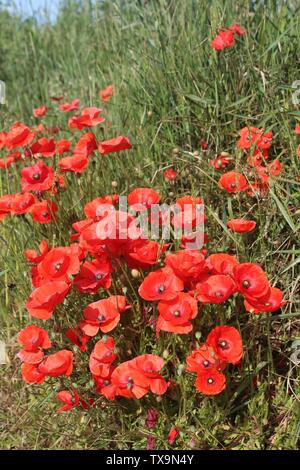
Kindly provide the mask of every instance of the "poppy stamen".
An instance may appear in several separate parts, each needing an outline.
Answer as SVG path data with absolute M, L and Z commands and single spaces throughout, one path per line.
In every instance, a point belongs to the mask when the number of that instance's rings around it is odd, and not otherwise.
M 61 269 L 62 263 L 57 263 L 57 265 L 56 263 L 54 267 L 55 271 L 59 271 Z
M 250 287 L 250 282 L 248 280 L 244 280 L 242 284 L 243 287 L 247 289 Z
M 214 383 L 214 379 L 210 377 L 210 378 L 207 379 L 207 383 L 210 385 Z
M 38 173 L 36 173 L 33 175 L 33 179 L 38 180 L 40 179 L 40 174 Z
M 218 343 L 219 347 L 222 349 L 227 349 L 228 347 L 228 342 L 225 340 L 220 340 Z

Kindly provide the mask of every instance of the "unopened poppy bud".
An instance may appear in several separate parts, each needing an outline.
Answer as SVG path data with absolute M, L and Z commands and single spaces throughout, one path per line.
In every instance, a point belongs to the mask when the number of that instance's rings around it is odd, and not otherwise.
M 169 192 L 168 196 L 169 194 L 169 197 L 173 197 L 174 195 L 174 193 L 173 192 Z
M 168 358 L 169 354 L 169 351 L 166 349 L 164 350 L 162 355 L 164 359 Z
M 201 332 L 199 331 L 198 330 L 195 334 L 196 339 L 199 340 L 201 337 Z
M 156 400 L 159 404 L 162 400 L 162 396 L 157 396 L 156 399 Z
M 172 151 L 173 154 L 179 154 L 179 149 L 178 148 L 174 148 Z
M 152 112 L 150 109 L 147 113 L 148 117 L 151 117 L 153 113 Z
M 184 369 L 184 365 L 182 364 L 180 364 L 177 369 L 177 372 L 178 376 L 181 376 Z
M 199 152 L 198 151 L 194 151 L 193 154 L 194 157 L 198 157 L 199 156 Z
M 219 154 L 223 157 L 227 157 L 231 155 L 227 152 L 223 152 L 225 151 L 221 152 L 221 154 Z
M 136 269 L 132 269 L 131 272 L 132 277 L 135 279 L 139 278 L 140 276 L 140 272 Z
M 129 349 L 128 348 L 127 353 L 130 357 L 132 355 L 132 351 Z
M 118 182 L 116 181 L 112 181 L 111 184 L 112 187 L 115 188 L 118 186 Z

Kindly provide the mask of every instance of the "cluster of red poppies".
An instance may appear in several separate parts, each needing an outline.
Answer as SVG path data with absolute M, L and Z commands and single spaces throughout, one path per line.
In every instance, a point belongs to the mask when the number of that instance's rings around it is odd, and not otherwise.
M 184 248 L 175 252 L 167 251 L 168 245 L 143 238 L 134 216 L 116 209 L 117 195 L 109 195 L 92 200 L 84 206 L 86 218 L 73 224 L 76 233 L 71 236 L 71 246 L 50 248 L 46 241 L 41 242 L 40 251 L 26 250 L 25 255 L 31 266 L 32 283 L 34 288 L 25 306 L 31 316 L 43 320 L 50 319 L 56 307 L 64 302 L 67 295 L 74 289 L 83 294 L 97 295 L 101 290 L 101 298 L 85 307 L 77 325 L 64 332 L 66 337 L 83 351 L 87 351 L 89 342 L 101 332 L 106 335 L 117 327 L 123 314 L 131 308 L 118 281 L 126 265 L 133 269 L 131 274 L 135 281 L 160 261 L 161 267 L 146 274 L 138 288 L 139 296 L 145 301 L 157 302 L 158 317 L 154 314 L 151 325 L 155 327 L 157 336 L 163 331 L 170 333 L 187 334 L 193 330 L 193 321 L 197 318 L 199 305 L 223 303 L 236 293 L 243 294 L 245 309 L 249 312 L 258 313 L 263 311 L 272 312 L 280 308 L 284 303 L 281 290 L 270 286 L 267 276 L 259 265 L 252 263 L 239 263 L 235 257 L 224 253 L 216 253 L 206 257 L 206 250 Z M 159 374 L 165 363 L 158 355 L 145 354 L 115 366 L 113 364 L 117 358 L 112 337 L 103 336 L 94 346 L 89 359 L 89 365 L 98 393 L 111 400 L 117 396 L 141 398 L 150 391 L 158 396 L 167 392 L 169 383 Z M 225 377 L 222 371 L 228 363 L 236 364 L 241 360 L 243 349 L 239 332 L 231 326 L 220 326 L 211 331 L 205 343 L 187 358 L 188 371 L 197 373 L 196 389 L 207 395 L 220 393 L 225 388 Z M 18 354 L 23 363 L 22 374 L 27 383 L 40 383 L 48 376 L 70 375 L 72 371 L 73 352 L 64 349 L 45 357 L 43 351 L 51 346 L 47 333 L 37 326 L 29 326 L 20 332 L 19 340 L 25 348 Z M 152 206 L 160 201 L 160 195 L 150 188 L 136 188 L 127 196 L 130 207 L 139 208 L 150 216 Z M 64 393 L 61 398 L 66 410 L 82 400 L 76 395 L 71 397 Z M 188 206 L 188 220 L 193 222 L 195 205 Z M 182 201 L 195 203 L 195 198 L 186 197 L 179 200 L 179 208 Z M 174 226 L 183 222 L 176 213 L 172 221 Z M 113 284 L 116 295 L 104 295 Z M 111 229 L 115 229 L 114 237 L 111 237 Z M 159 223 L 165 223 L 162 216 Z
M 111 364 L 116 360 L 117 356 L 114 351 L 114 341 L 112 337 L 108 337 L 105 339 L 99 340 L 96 344 L 90 356 L 89 363 L 89 367 L 96 385 L 97 392 L 112 401 L 116 396 L 122 396 L 128 398 L 135 398 L 139 399 L 146 395 L 151 389 L 152 394 L 163 395 L 166 391 L 169 384 L 159 373 L 164 365 L 163 359 L 156 355 L 150 354 L 141 355 L 131 360 L 122 363 L 116 367 Z
M 226 190 L 229 193 L 235 194 L 240 192 L 247 191 L 247 195 L 251 196 L 256 195 L 265 195 L 268 191 L 270 184 L 270 176 L 277 177 L 281 173 L 282 165 L 277 158 L 270 163 L 266 163 L 269 157 L 269 149 L 272 143 L 272 131 L 264 133 L 260 129 L 253 127 L 244 127 L 240 132 L 240 137 L 237 143 L 238 148 L 244 150 L 247 155 L 247 162 L 250 166 L 251 170 L 248 175 L 253 182 L 249 182 L 243 174 L 235 171 L 230 171 L 223 174 L 219 180 L 219 187 Z M 229 163 L 229 158 L 221 156 L 211 162 L 212 166 L 219 170 L 224 169 Z
M 211 46 L 212 48 L 218 51 L 231 47 L 235 45 L 235 35 L 239 36 L 243 36 L 246 32 L 247 31 L 238 24 L 234 24 L 230 26 L 231 27 L 221 29 L 213 40 L 212 39 Z
M 195 384 L 197 390 L 207 395 L 214 395 L 218 394 L 224 390 L 226 385 L 226 377 L 222 372 L 228 364 L 238 364 L 242 358 L 243 350 L 242 340 L 238 330 L 230 326 L 220 326 L 213 329 L 209 334 L 205 343 L 198 348 L 192 351 L 191 355 L 187 357 L 187 371 L 192 372 L 197 374 L 197 378 Z
M 34 325 L 30 325 L 21 330 L 18 335 L 18 341 L 24 347 L 18 354 L 18 356 L 23 363 L 22 366 L 22 378 L 28 383 L 34 383 L 39 384 L 43 382 L 46 376 L 53 377 L 57 377 L 62 375 L 69 376 L 72 374 L 73 368 L 73 352 L 66 350 L 61 350 L 45 357 L 43 349 L 50 349 L 52 345 L 47 332 L 43 329 Z
M 20 215 L 28 213 L 32 215 L 33 220 L 41 224 L 47 224 L 55 219 L 58 208 L 57 204 L 49 198 L 66 189 L 63 174 L 68 172 L 82 174 L 87 168 L 93 155 L 97 153 L 102 156 L 132 148 L 131 143 L 127 137 L 121 136 L 108 140 L 98 142 L 93 132 L 86 132 L 80 137 L 72 150 L 72 141 L 65 139 L 55 140 L 53 136 L 63 130 L 57 127 L 47 128 L 41 123 L 32 129 L 21 122 L 15 122 L 7 132 L 0 132 L 0 150 L 5 150 L 9 153 L 0 160 L 0 169 L 7 169 L 13 164 L 18 162 L 27 166 L 21 170 L 21 192 L 0 197 L 0 221 L 9 215 Z M 106 118 L 99 116 L 104 110 L 94 107 L 82 108 L 80 113 L 69 118 L 68 123 L 69 130 L 82 130 L 94 127 L 104 123 Z M 66 113 L 79 111 L 79 99 L 75 99 L 70 103 L 61 103 L 59 109 Z M 44 117 L 50 110 L 44 105 L 33 110 L 33 115 L 37 118 Z M 102 101 L 108 101 L 113 93 L 112 85 L 99 93 Z M 52 166 L 46 165 L 43 159 L 52 157 L 53 161 Z M 61 101 L 64 97 L 52 97 L 52 101 Z M 69 156 L 62 156 L 69 152 L 73 154 Z

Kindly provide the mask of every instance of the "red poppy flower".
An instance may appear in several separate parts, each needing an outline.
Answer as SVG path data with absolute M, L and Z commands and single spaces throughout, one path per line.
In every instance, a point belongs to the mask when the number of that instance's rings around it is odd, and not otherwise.
M 140 286 L 138 291 L 140 296 L 145 300 L 153 301 L 158 300 L 171 300 L 176 297 L 178 292 L 182 291 L 184 287 L 182 280 L 177 277 L 174 273 L 168 266 L 150 273 L 146 276 L 144 280 Z
M 260 149 L 264 150 L 269 148 L 271 145 L 272 136 L 272 132 L 266 132 L 265 134 L 259 129 L 255 127 L 245 127 L 240 130 L 240 138 L 237 142 L 237 146 L 243 149 L 248 149 L 254 145 Z
M 49 139 L 45 137 L 42 137 L 31 145 L 30 147 L 30 151 L 31 151 L 33 155 L 41 155 L 44 157 L 50 157 L 54 156 L 56 152 L 56 148 L 55 143 L 53 139 Z
M 38 162 L 30 167 L 25 168 L 21 170 L 21 175 L 22 177 L 21 182 L 21 186 L 23 191 L 33 190 L 34 191 L 41 191 L 50 189 L 53 184 L 54 176 L 54 171 L 52 167 L 48 167 L 42 162 Z
M 25 306 L 31 316 L 41 319 L 45 320 L 49 319 L 52 315 L 54 310 L 57 305 L 61 304 L 68 293 L 70 289 L 70 285 L 63 281 L 53 281 L 45 283 L 41 286 L 36 288 L 29 297 Z
M 91 132 L 87 132 L 81 137 L 75 146 L 74 151 L 74 155 L 82 155 L 86 157 L 90 156 L 97 148 L 97 143 L 94 134 Z
M 130 398 L 134 397 L 139 399 L 148 393 L 149 389 L 148 379 L 141 371 L 136 368 L 132 361 L 128 361 L 121 364 L 112 372 L 111 379 L 111 385 L 107 386 L 102 389 L 102 393 L 110 400 L 114 399 L 116 395 L 125 397 Z
M 226 301 L 236 290 L 236 286 L 234 282 L 231 277 L 224 275 L 212 275 L 206 281 L 197 284 L 196 288 L 197 292 L 197 299 L 202 303 L 220 303 Z
M 216 355 L 214 349 L 206 344 L 204 344 L 199 348 L 195 350 L 188 356 L 186 360 L 187 366 L 186 371 L 191 372 L 200 373 L 208 369 L 213 369 L 222 370 L 226 366 L 226 362 L 220 360 Z
M 297 124 L 295 128 L 295 134 L 300 135 L 300 124 Z
M 250 232 L 254 230 L 256 226 L 256 222 L 252 220 L 247 220 L 238 218 L 236 219 L 232 219 L 227 222 L 227 227 L 231 229 L 233 232 L 240 233 L 246 233 Z
M 133 147 L 132 146 L 128 138 L 123 136 L 119 136 L 119 137 L 109 140 L 100 142 L 98 148 L 101 155 L 105 155 L 114 152 L 118 152 L 124 150 L 130 149 Z
M 44 380 L 46 376 L 46 375 L 38 370 L 38 364 L 33 364 L 23 363 L 21 369 L 22 379 L 28 384 L 41 384 Z
M 174 445 L 173 444 L 177 438 L 179 434 L 179 430 L 175 427 L 172 427 L 168 435 L 168 442 L 170 445 Z
M 87 345 L 91 338 L 80 331 L 78 327 L 74 329 L 70 328 L 66 331 L 65 335 L 69 340 L 83 352 L 87 351 Z
M 78 173 L 80 174 L 84 172 L 88 166 L 89 162 L 88 158 L 86 156 L 79 154 L 62 158 L 59 162 L 60 171 L 63 172 L 71 172 Z
M 21 154 L 19 151 L 15 151 L 17 152 L 14 152 L 1 159 L 0 160 L 0 169 L 5 169 L 10 167 L 13 163 L 21 160 Z
M 226 378 L 224 374 L 214 369 L 209 369 L 199 373 L 195 382 L 196 389 L 200 392 L 208 396 L 220 394 L 225 388 L 226 386 Z
M 130 361 L 130 364 L 144 374 L 144 384 L 148 382 L 147 386 L 150 388 L 151 392 L 157 395 L 162 395 L 166 392 L 168 388 L 168 384 L 162 377 L 158 372 L 163 368 L 164 362 L 162 358 L 153 354 L 144 354 L 141 356 L 136 357 Z
M 139 211 L 145 209 L 150 209 L 152 205 L 158 204 L 161 198 L 153 189 L 149 188 L 137 188 L 128 194 L 127 200 L 129 205 L 135 210 Z
M 116 360 L 117 356 L 114 351 L 114 339 L 111 337 L 107 337 L 106 340 L 99 340 L 96 344 L 91 354 L 89 361 L 89 366 L 91 373 L 95 376 L 100 376 L 103 378 L 108 377 L 110 374 L 111 364 Z
M 221 170 L 227 167 L 230 162 L 230 160 L 226 157 L 222 156 L 218 156 L 217 158 L 210 160 L 210 165 L 214 167 L 215 169 L 220 170 Z
M 151 266 L 157 263 L 160 256 L 164 253 L 168 246 L 166 243 L 162 245 L 158 242 L 151 240 L 141 239 L 129 242 L 124 251 L 124 256 L 129 267 L 139 269 L 146 270 Z
M 237 172 L 233 171 L 231 171 L 226 173 L 221 176 L 218 183 L 219 187 L 226 190 L 227 192 L 232 193 L 237 193 L 241 191 L 244 191 L 248 187 L 246 178 L 241 174 Z
M 79 105 L 79 99 L 75 99 L 70 103 L 61 103 L 59 107 L 62 111 L 67 112 L 73 111 L 78 109 Z
M 207 270 L 204 255 L 200 251 L 196 250 L 181 250 L 175 253 L 169 254 L 166 256 L 165 261 L 166 266 L 170 267 L 178 278 L 180 278 L 184 283 L 189 285 L 190 281 L 195 282 L 207 277 Z
M 206 340 L 207 345 L 213 348 L 218 358 L 223 361 L 233 364 L 238 363 L 242 357 L 243 353 L 243 349 L 242 340 L 239 332 L 236 328 L 229 326 L 223 325 L 225 326 L 219 326 L 213 329 L 209 334 Z
M 300 159 L 300 143 L 297 148 L 297 155 Z
M 0 221 L 4 219 L 5 217 L 11 213 L 11 209 L 13 201 L 15 197 L 15 195 L 5 195 L 1 197 L 0 198 Z
M 35 203 L 36 203 L 36 198 L 32 194 L 28 192 L 23 192 L 25 193 L 19 193 L 14 196 L 11 203 L 11 214 L 13 215 L 17 215 L 24 214 L 30 211 Z
M 253 263 L 242 263 L 235 267 L 234 268 L 234 279 L 237 285 L 238 290 L 245 296 L 247 300 L 251 301 L 251 299 L 257 300 L 264 301 L 269 297 L 270 293 L 270 288 L 268 279 L 265 273 L 262 268 L 258 265 Z
M 63 139 L 56 142 L 57 153 L 60 155 L 64 154 L 65 153 L 69 152 L 72 144 L 72 142 L 68 140 Z
M 55 220 L 55 215 L 58 209 L 58 207 L 56 203 L 55 202 L 47 201 L 46 200 L 39 203 L 36 203 L 32 206 L 30 211 L 32 216 L 33 220 L 41 224 L 47 224 L 54 220 Z
M 264 311 L 267 312 L 271 312 L 275 311 L 279 309 L 284 305 L 289 302 L 283 300 L 283 294 L 281 290 L 277 288 L 273 287 L 270 289 L 270 293 L 267 299 L 262 302 L 258 300 L 259 301 L 251 300 L 252 301 L 246 300 L 244 301 L 244 305 L 247 311 L 251 313 L 255 313 L 256 314 Z
M 204 139 L 200 139 L 198 142 L 198 143 L 203 151 L 206 151 L 207 150 L 209 146 L 208 141 L 207 143 Z
M 26 145 L 29 145 L 33 140 L 35 136 L 35 133 L 31 131 L 29 127 L 20 122 L 16 122 L 18 123 L 13 124 L 10 130 L 6 136 L 6 145 L 9 149 L 13 149 L 17 147 L 22 147 Z
M 94 199 L 88 203 L 84 206 L 84 212 L 87 218 L 96 219 L 96 221 L 99 216 L 106 214 L 102 212 L 108 210 L 113 210 L 115 205 L 119 202 L 119 197 L 116 193 L 111 195 L 107 195 L 103 197 L 98 197 Z
M 206 260 L 206 263 L 209 270 L 212 274 L 220 274 L 233 276 L 233 268 L 238 265 L 238 263 L 237 259 L 233 256 L 229 255 L 225 253 L 218 253 L 210 255 Z
M 37 108 L 33 109 L 33 115 L 36 117 L 42 117 L 46 114 L 48 110 L 46 106 L 43 105 Z
M 256 167 L 260 166 L 263 161 L 264 160 L 268 159 L 268 149 L 264 149 L 264 150 L 258 148 L 254 148 L 253 152 L 249 155 L 247 159 L 247 163 L 252 167 Z
M 73 396 L 72 393 L 68 391 L 61 391 L 57 393 L 56 398 L 64 404 L 62 407 L 57 410 L 57 413 L 61 413 L 72 409 L 77 406 L 80 400 L 79 394 L 75 391 Z
M 49 98 L 53 101 L 61 101 L 63 98 L 63 96 L 52 96 Z
M 51 343 L 48 334 L 45 330 L 34 325 L 30 325 L 20 331 L 17 336 L 18 342 L 24 347 L 17 355 L 21 361 L 30 364 L 37 364 L 41 362 L 44 356 L 42 349 L 47 349 L 51 347 Z
M 108 85 L 107 87 L 99 92 L 99 96 L 102 101 L 106 102 L 110 100 L 113 95 L 113 85 Z
M 44 329 L 39 327 L 35 325 L 29 325 L 20 331 L 17 336 L 18 342 L 22 345 L 24 350 L 29 352 L 33 352 L 41 348 L 44 349 L 49 349 L 51 346 L 51 342 L 49 338 L 48 334 Z
M 235 43 L 234 33 L 231 31 L 220 31 L 214 39 L 212 40 L 211 45 L 212 48 L 218 51 L 228 48 L 234 45 Z
M 86 261 L 82 266 L 78 275 L 74 279 L 74 284 L 80 292 L 92 294 L 96 294 L 100 287 L 107 289 L 109 289 L 111 285 L 111 280 L 110 275 L 112 271 L 112 265 L 110 260 L 105 254 L 99 258 L 92 261 Z
M 57 352 L 50 355 L 41 362 L 38 366 L 38 371 L 48 376 L 53 377 L 57 377 L 62 375 L 69 376 L 72 374 L 73 368 L 73 353 L 68 350 L 62 350 Z
M 69 247 L 59 247 L 51 249 L 44 257 L 42 261 L 38 265 L 38 271 L 41 277 L 46 280 L 60 280 L 68 282 L 70 275 L 77 274 L 80 268 L 80 262 L 76 246 Z
M 111 296 L 111 297 L 94 302 L 88 305 L 84 310 L 84 316 L 85 320 L 80 325 L 85 334 L 90 336 L 94 336 L 98 333 L 99 329 L 104 333 L 107 333 L 113 330 L 118 324 L 120 320 L 120 314 L 131 307 L 126 305 L 126 299 L 122 296 Z
M 282 165 L 280 161 L 279 160 L 275 160 L 273 161 L 267 165 L 267 167 L 268 173 L 275 177 L 280 175 L 282 169 Z
M 234 24 L 232 25 L 228 28 L 228 29 L 233 32 L 239 36 L 241 36 L 245 34 L 246 33 L 246 29 L 245 29 L 238 24 Z
M 75 128 L 81 130 L 84 128 L 88 127 L 92 127 L 102 123 L 106 121 L 103 117 L 99 117 L 99 115 L 103 110 L 99 108 L 93 107 L 89 107 L 91 108 L 84 108 L 80 116 L 74 116 L 69 119 L 68 124 L 69 128 L 71 129 Z
M 205 216 L 203 212 L 203 200 L 199 197 L 185 196 L 176 200 L 175 211 L 174 215 L 172 219 L 172 223 L 175 228 L 183 228 L 187 231 L 197 228 L 200 224 L 200 227 L 205 221 Z
M 196 299 L 185 293 L 178 293 L 174 299 L 170 300 L 161 300 L 158 304 L 159 317 L 157 323 L 156 331 L 158 336 L 161 330 L 173 333 L 184 334 L 191 332 L 193 327 L 191 321 L 196 317 L 198 312 Z
M 168 168 L 170 169 L 165 170 L 163 174 L 166 181 L 175 181 L 177 179 L 178 173 L 172 168 Z

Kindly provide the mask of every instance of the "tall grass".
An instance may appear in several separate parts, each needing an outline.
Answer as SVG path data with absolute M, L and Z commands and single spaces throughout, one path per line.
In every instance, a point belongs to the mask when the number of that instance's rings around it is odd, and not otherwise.
M 135 148 L 126 158 L 109 158 L 96 163 L 95 171 L 83 178 L 71 177 L 57 227 L 40 227 L 25 220 L 3 221 L 0 227 L 0 253 L 3 261 L 0 273 L 2 338 L 7 342 L 10 364 L 1 368 L 2 401 L 6 411 L 1 413 L 1 447 L 17 448 L 145 448 L 145 410 L 137 404 L 105 404 L 90 416 L 85 412 L 56 417 L 55 407 L 48 406 L 56 392 L 50 388 L 32 390 L 21 383 L 14 355 L 17 349 L 15 334 L 28 321 L 23 303 L 31 289 L 23 254 L 24 249 L 34 247 L 43 237 L 62 245 L 68 241 L 67 225 L 82 217 L 83 204 L 94 197 L 111 192 L 111 182 L 115 180 L 122 195 L 137 186 L 153 186 L 169 200 L 185 193 L 203 196 L 208 212 L 209 249 L 219 252 L 229 247 L 242 261 L 251 260 L 264 265 L 272 282 L 282 289 L 290 302 L 281 313 L 244 319 L 243 333 L 247 339 L 243 379 L 238 377 L 239 384 L 234 395 L 219 399 L 193 400 L 189 395 L 182 397 L 180 410 L 169 406 L 156 434 L 160 448 L 166 446 L 166 431 L 175 422 L 183 431 L 178 447 L 253 449 L 297 448 L 300 428 L 298 369 L 290 360 L 292 341 L 299 336 L 299 202 L 300 196 L 299 159 L 296 154 L 295 124 L 300 121 L 300 108 L 292 103 L 293 82 L 300 79 L 296 53 L 300 48 L 300 8 L 297 1 L 191 0 L 138 0 L 93 2 L 69 0 L 62 2 L 55 22 L 39 22 L 0 10 L 0 79 L 6 82 L 7 104 L 0 107 L 0 124 L 4 128 L 17 119 L 33 125 L 32 108 L 49 101 L 50 96 L 63 94 L 66 99 L 78 97 L 85 106 L 99 104 L 97 92 L 112 82 L 117 93 L 107 108 L 107 119 L 113 122 L 106 136 L 129 135 Z M 217 188 L 218 173 L 210 170 L 209 159 L 223 151 L 229 152 L 237 169 L 244 168 L 242 156 L 235 148 L 239 128 L 250 125 L 274 131 L 273 155 L 282 161 L 284 170 L 265 199 L 229 198 Z M 210 48 L 210 42 L 218 28 L 235 22 L 242 24 L 249 32 L 232 48 L 219 55 Z M 240 239 L 223 230 L 228 218 L 246 214 L 254 216 L 259 225 L 255 238 Z M 1 171 L 0 195 L 20 190 L 17 170 Z M 161 170 L 173 164 L 179 171 L 180 177 L 172 188 L 163 181 Z M 59 113 L 54 112 L 47 124 L 66 126 Z M 209 141 L 209 149 L 203 153 L 198 143 L 200 139 Z M 256 389 L 252 383 L 255 376 L 259 381 Z

